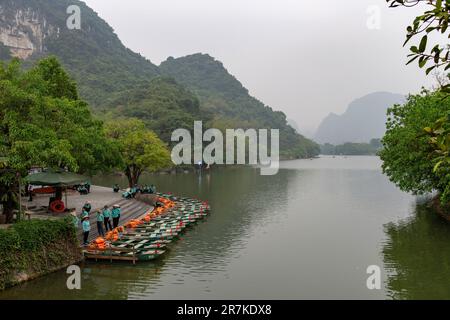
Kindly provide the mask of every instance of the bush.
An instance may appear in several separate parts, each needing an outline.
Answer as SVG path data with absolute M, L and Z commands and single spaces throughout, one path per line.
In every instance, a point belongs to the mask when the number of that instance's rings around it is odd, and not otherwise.
M 9 228 L 0 230 L 0 290 L 8 286 L 15 284 L 16 280 L 15 278 L 16 274 L 23 272 L 32 277 L 50 272 L 58 269 L 68 264 L 76 262 L 80 257 L 80 253 L 78 249 L 78 242 L 75 228 L 69 218 L 53 220 L 41 220 L 21 221 Z

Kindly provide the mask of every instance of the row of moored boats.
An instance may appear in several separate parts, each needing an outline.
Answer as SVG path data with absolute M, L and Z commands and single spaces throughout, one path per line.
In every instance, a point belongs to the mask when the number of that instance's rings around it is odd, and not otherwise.
M 210 213 L 210 208 L 208 204 L 200 200 L 158 193 L 158 202 L 162 205 L 149 212 L 141 219 L 135 219 L 128 222 L 123 226 L 118 227 L 106 234 L 105 238 L 97 238 L 84 250 L 85 258 L 119 260 L 130 260 L 147 261 L 156 259 L 165 253 L 168 249 L 171 243 L 177 240 L 182 233 L 195 224 L 206 217 Z

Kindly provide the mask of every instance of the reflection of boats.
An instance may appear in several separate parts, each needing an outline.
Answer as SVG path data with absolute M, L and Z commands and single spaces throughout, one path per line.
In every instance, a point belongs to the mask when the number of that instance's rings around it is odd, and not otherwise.
M 107 245 L 105 240 L 101 238 L 96 239 L 84 252 L 85 257 L 89 259 L 118 260 L 142 261 L 146 261 L 153 260 L 164 254 L 167 250 L 167 245 L 178 238 L 179 234 L 183 232 L 187 227 L 194 224 L 208 215 L 209 211 L 209 205 L 201 201 L 187 198 L 179 198 L 169 195 L 164 195 L 158 194 L 165 206 L 156 208 L 151 212 L 147 213 L 143 219 L 137 221 L 135 220 L 128 223 L 123 227 L 116 228 L 111 236 L 111 242 Z M 119 230 L 124 231 L 119 234 Z

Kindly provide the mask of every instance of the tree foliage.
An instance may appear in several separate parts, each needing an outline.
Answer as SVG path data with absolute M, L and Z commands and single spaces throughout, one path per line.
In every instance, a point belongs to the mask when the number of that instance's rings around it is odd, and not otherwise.
M 165 168 L 170 167 L 171 163 L 170 153 L 165 143 L 161 141 L 153 131 L 146 129 L 144 122 L 140 120 L 131 118 L 132 119 L 117 119 L 106 124 L 106 131 L 108 136 L 118 143 L 122 155 L 124 171 L 128 179 L 130 188 L 138 183 L 141 174 L 145 171 L 154 171 Z
M 179 128 L 192 129 L 195 120 L 206 120 L 205 115 L 200 113 L 199 101 L 196 96 L 175 81 L 171 78 L 163 77 L 158 77 L 143 85 L 136 88 L 120 94 L 112 100 L 107 109 L 112 109 L 107 117 L 112 118 L 123 117 L 141 119 L 145 124 L 147 128 L 155 132 L 165 143 L 170 144 L 171 135 L 174 130 Z
M 436 174 L 435 167 L 438 156 L 435 152 L 428 135 L 424 131 L 425 127 L 446 115 L 450 110 L 450 99 L 443 100 L 444 93 L 424 91 L 422 94 L 410 96 L 404 105 L 397 105 L 389 109 L 386 133 L 382 140 L 384 147 L 380 154 L 383 164 L 383 172 L 398 186 L 403 190 L 412 192 L 416 194 L 421 194 L 435 190 L 441 193 L 443 202 L 450 200 L 449 193 L 450 182 L 449 167 L 442 167 L 442 171 Z
M 39 22 L 44 29 L 45 36 L 42 40 L 44 51 L 34 53 L 30 58 L 32 62 L 40 59 L 49 54 L 57 56 L 64 67 L 78 83 L 80 95 L 94 108 L 103 105 L 104 101 L 108 100 L 112 92 L 121 92 L 138 86 L 159 74 L 158 67 L 142 56 L 125 47 L 113 30 L 98 14 L 82 1 L 76 0 L 2 0 L 2 9 L 5 17 L 11 17 L 12 21 L 5 21 L 0 23 L 13 24 L 18 10 L 33 13 L 33 21 Z M 68 17 L 66 10 L 71 5 L 78 5 L 81 10 L 81 30 L 69 30 L 65 24 Z M 8 58 L 8 52 L 0 48 L 0 57 Z M 24 32 L 29 32 L 24 26 Z
M 420 37 L 419 43 L 410 47 L 411 52 L 409 55 L 410 59 L 407 64 L 417 61 L 419 67 L 423 68 L 428 65 L 426 69 L 426 74 L 429 74 L 432 70 L 441 68 L 445 71 L 450 69 L 450 47 L 448 43 L 450 36 L 449 21 L 450 23 L 450 0 L 386 0 L 390 7 L 397 7 L 401 6 L 408 7 L 423 6 L 427 8 L 422 14 L 416 17 L 411 25 L 407 27 L 407 35 L 404 45 L 408 44 L 416 36 Z M 431 33 L 438 33 L 445 36 L 446 40 L 446 45 L 436 44 L 429 45 L 429 37 Z M 450 83 L 441 89 L 450 94 Z
M 441 201 L 446 202 L 450 201 L 450 157 L 449 153 L 450 143 L 450 124 L 449 107 L 450 82 L 440 84 L 439 92 L 434 94 L 428 93 L 421 98 L 417 100 L 417 110 L 421 110 L 419 106 L 426 104 L 431 105 L 430 109 L 421 111 L 423 118 L 416 120 L 422 125 L 421 132 L 416 132 L 416 136 L 407 136 L 408 143 L 417 145 L 419 149 L 411 150 L 409 157 L 416 157 L 417 164 L 405 167 L 402 172 L 402 168 L 393 165 L 394 154 L 385 154 L 390 163 L 386 166 L 386 171 L 394 181 L 407 190 L 422 192 L 437 190 L 441 193 Z M 419 44 L 411 47 L 408 64 L 417 60 L 419 67 L 423 68 L 428 64 L 426 75 L 433 70 L 447 72 L 450 68 L 450 46 L 448 42 L 450 35 L 449 23 L 450 19 L 450 0 L 387 0 L 391 8 L 400 6 L 409 7 L 421 6 L 427 9 L 422 14 L 416 17 L 411 25 L 407 27 L 407 33 L 405 45 L 417 36 L 421 36 Z M 429 38 L 430 34 L 437 34 L 442 36 L 446 39 L 445 46 L 438 43 L 429 44 Z M 396 141 L 390 141 L 388 136 L 384 138 L 384 143 L 394 149 Z M 402 129 L 411 129 L 412 124 Z M 401 159 L 403 155 L 396 156 Z
M 87 104 L 83 101 L 78 99 L 78 92 L 75 84 L 53 56 L 40 61 L 36 66 L 26 72 L 22 71 L 18 60 L 11 61 L 8 65 L 0 64 L 0 131 L 0 157 L 7 158 L 7 169 L 15 174 L 9 175 L 11 179 L 7 179 L 8 175 L 2 176 L 2 188 L 11 191 L 12 179 L 17 172 L 23 177 L 32 166 L 66 168 L 74 172 L 91 173 L 113 167 L 117 158 L 117 148 L 108 140 L 103 132 L 103 123 L 93 118 Z M 10 208 L 9 202 L 6 207 Z
M 17 283 L 17 273 L 22 272 L 30 274 L 35 273 L 42 274 L 50 272 L 55 270 L 66 264 L 70 264 L 78 261 L 82 259 L 77 237 L 77 233 L 70 218 L 68 217 L 62 219 L 34 219 L 30 221 L 21 221 L 6 229 L 0 229 L 0 290 L 6 289 L 4 288 Z
M 382 147 L 381 142 L 380 144 L 380 139 L 373 139 L 368 143 L 353 143 L 349 142 L 339 145 L 335 145 L 327 143 L 321 146 L 321 153 L 325 155 L 376 155 Z

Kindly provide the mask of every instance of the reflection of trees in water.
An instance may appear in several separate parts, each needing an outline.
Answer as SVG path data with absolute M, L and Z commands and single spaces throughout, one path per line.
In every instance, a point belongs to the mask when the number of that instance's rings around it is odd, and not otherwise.
M 424 205 L 418 205 L 416 211 L 416 215 L 410 219 L 399 223 L 390 223 L 385 226 L 385 231 L 388 238 L 384 246 L 383 251 L 385 266 L 388 271 L 387 282 L 388 294 L 395 299 L 450 299 L 450 225 Z
M 160 273 L 190 273 L 196 276 L 225 268 L 230 255 L 238 248 L 242 239 L 254 226 L 276 217 L 277 212 L 282 211 L 287 201 L 287 192 L 290 181 L 295 178 L 295 174 L 283 169 L 276 176 L 261 176 L 259 170 L 248 168 L 231 168 L 217 170 L 209 174 L 203 173 L 201 177 L 195 174 L 171 175 L 151 175 L 143 176 L 141 183 L 146 184 L 154 183 L 160 191 L 206 200 L 210 203 L 213 211 L 206 221 L 187 231 L 180 241 L 173 244 L 169 253 L 156 262 L 140 263 L 135 266 L 127 263 L 86 263 L 82 269 L 82 290 L 68 290 L 66 286 L 67 274 L 62 271 L 43 277 L 4 292 L 0 298 L 11 299 L 124 299 L 132 297 L 146 296 L 149 292 L 156 291 L 161 284 Z M 94 183 L 110 187 L 116 183 L 126 186 L 126 180 L 118 176 L 95 177 Z M 175 276 L 178 280 L 182 280 L 183 274 Z
M 92 299 L 125 299 L 129 298 L 129 292 L 133 292 L 136 296 L 148 289 L 148 284 L 157 280 L 161 269 L 164 262 L 160 262 L 140 264 L 134 266 L 129 263 L 116 263 L 110 264 L 105 262 L 99 263 L 87 263 L 82 266 L 82 271 L 81 290 L 69 290 L 65 284 L 69 276 L 64 270 L 54 273 L 6 290 L 0 293 L 0 299 Z
M 287 200 L 287 191 L 291 180 L 295 178 L 295 174 L 287 170 L 280 170 L 278 174 L 273 176 L 261 176 L 259 169 L 244 167 L 234 167 L 214 170 L 210 173 L 203 172 L 201 176 L 197 174 L 157 175 L 146 175 L 142 177 L 141 184 L 146 184 L 154 183 L 161 192 L 171 192 L 176 195 L 185 196 L 206 200 L 210 203 L 213 212 L 208 218 L 206 223 L 202 223 L 188 231 L 189 236 L 194 232 L 196 237 L 189 237 L 189 252 L 178 252 L 183 257 L 187 259 L 191 256 L 200 262 L 193 267 L 198 267 L 200 271 L 205 272 L 205 263 L 217 264 L 218 259 L 226 259 L 230 251 L 239 246 L 238 241 L 243 238 L 251 231 L 251 227 L 273 218 L 280 211 L 284 210 Z M 107 186 L 116 183 L 121 183 L 120 177 L 102 177 L 96 182 Z

